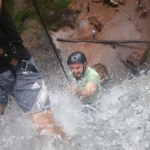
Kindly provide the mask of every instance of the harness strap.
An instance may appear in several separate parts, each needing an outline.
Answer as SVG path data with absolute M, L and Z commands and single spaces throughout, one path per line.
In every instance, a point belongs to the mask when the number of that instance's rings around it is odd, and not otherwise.
M 39 10 L 35 1 L 36 0 L 32 0 L 32 1 L 34 5 L 38 15 L 40 19 L 45 31 L 47 35 L 53 50 L 54 50 L 54 52 L 60 64 L 67 79 L 69 82 L 69 80 L 64 68 L 59 56 L 55 46 L 50 36 L 48 31 L 44 22 L 41 14 Z
M 8 54 L 8 52 L 3 50 L 3 48 L 0 48 L 0 57 L 1 57 L 9 64 L 15 67 L 17 66 L 18 62 L 18 61 L 14 56 L 14 55 L 9 52 Z
M 22 59 L 21 66 L 21 70 L 25 71 L 29 71 L 38 72 L 34 65 L 28 63 L 27 61 L 23 60 Z
M 9 64 L 13 66 L 13 67 L 17 67 L 17 65 L 21 67 L 19 68 L 24 71 L 29 71 L 38 72 L 34 65 L 27 63 L 27 61 L 26 60 L 22 60 L 21 63 L 21 65 L 18 60 L 15 56 L 17 52 L 18 51 L 23 49 L 25 47 L 21 44 L 23 43 L 9 43 L 8 45 L 2 46 L 1 45 L 0 52 L 0 57 Z

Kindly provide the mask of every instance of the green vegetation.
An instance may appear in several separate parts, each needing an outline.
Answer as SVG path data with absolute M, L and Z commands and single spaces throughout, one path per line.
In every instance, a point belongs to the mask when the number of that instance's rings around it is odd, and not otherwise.
M 24 10 L 19 11 L 15 11 L 15 14 L 14 11 L 14 0 L 5 0 L 5 2 L 9 10 L 12 15 L 13 18 L 20 33 L 22 33 L 25 29 L 26 31 L 27 27 L 23 25 L 23 21 L 27 18 L 34 19 L 39 19 L 36 11 L 33 5 L 32 0 L 27 2 L 29 6 L 27 9 L 25 6 Z M 58 11 L 60 12 L 66 10 L 66 9 L 68 5 L 72 0 L 36 0 L 36 3 L 42 15 L 43 14 L 45 13 L 43 12 L 50 11 Z M 49 27 L 55 29 L 59 28 L 60 24 L 59 26 L 55 20 L 53 23 L 52 21 L 50 26 L 49 24 Z
M 56 10 L 61 9 L 59 10 L 64 9 L 66 9 L 68 5 L 71 1 L 72 0 L 58 0 L 54 3 L 53 4 L 52 6 L 51 4 L 49 8 Z
M 25 29 L 26 31 L 27 27 L 23 25 L 23 21 L 27 18 L 33 19 L 37 19 L 37 16 L 35 11 L 26 10 L 22 10 L 17 12 L 16 11 L 13 15 L 13 18 L 20 33 L 22 33 Z
M 38 40 L 40 39 L 42 35 L 38 33 L 36 33 L 36 36 Z
M 56 23 L 58 22 L 54 22 L 54 21 L 47 27 L 54 31 L 57 31 L 59 27 L 60 26 Z
M 47 10 L 59 10 L 66 9 L 68 5 L 72 0 L 37 0 L 36 2 L 38 6 L 39 9 L 41 9 L 39 10 L 43 12 Z
M 62 27 L 62 23 L 60 18 L 63 13 L 66 12 L 68 5 L 73 1 L 71 0 L 36 0 L 36 5 L 37 3 L 38 9 L 39 9 L 45 23 L 47 27 L 48 28 L 54 31 L 56 31 L 60 28 Z M 47 12 L 53 12 L 51 11 L 55 12 L 55 16 L 54 18 L 56 19 L 52 20 L 54 19 L 48 19 L 49 15 L 48 17 Z M 32 5 L 33 7 L 33 5 L 30 1 L 30 5 Z
M 25 29 L 26 31 L 27 27 L 23 25 L 23 21 L 27 18 L 38 18 L 36 13 L 35 10 L 32 10 L 32 11 L 26 8 L 23 10 L 14 12 L 14 0 L 5 0 L 5 2 L 10 12 L 11 13 L 15 23 L 19 31 L 19 33 L 22 33 Z
M 5 2 L 11 14 L 14 12 L 14 0 L 5 0 Z
M 32 10 L 24 9 L 26 10 L 22 10 L 17 12 L 13 14 L 13 18 L 20 33 L 22 33 L 25 29 L 26 31 L 27 27 L 23 25 L 23 21 L 27 18 L 33 19 L 37 19 L 37 16 L 35 11 L 30 11 Z

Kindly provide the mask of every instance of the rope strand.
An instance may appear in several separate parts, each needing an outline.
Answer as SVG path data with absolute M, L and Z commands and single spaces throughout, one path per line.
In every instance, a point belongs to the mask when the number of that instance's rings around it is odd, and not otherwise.
M 68 81 L 69 81 L 68 77 L 62 64 L 56 49 L 54 44 L 51 38 L 45 25 L 39 10 L 36 4 L 35 0 L 32 0 L 32 1 L 34 5 L 38 15 L 40 19 L 46 33 L 50 42 L 50 44 L 51 44 L 55 54 L 59 62 L 66 77 Z

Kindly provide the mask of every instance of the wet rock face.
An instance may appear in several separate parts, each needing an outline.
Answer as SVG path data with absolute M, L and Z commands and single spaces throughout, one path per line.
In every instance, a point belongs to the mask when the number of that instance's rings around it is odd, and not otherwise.
M 102 63 L 99 63 L 95 64 L 91 67 L 96 70 L 100 77 L 100 80 L 101 84 L 105 83 L 109 78 L 109 73 L 105 65 L 101 64 Z

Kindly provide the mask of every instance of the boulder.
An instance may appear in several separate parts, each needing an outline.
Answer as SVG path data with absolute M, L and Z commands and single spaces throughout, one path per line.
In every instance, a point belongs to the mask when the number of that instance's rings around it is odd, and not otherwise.
M 99 63 L 95 64 L 91 67 L 95 70 L 97 70 L 95 71 L 99 74 L 100 78 L 100 83 L 102 84 L 106 82 L 109 78 L 109 73 L 105 65 L 101 64 L 102 63 Z
M 127 63 L 131 65 L 131 66 L 137 68 L 135 67 L 139 67 L 146 59 L 147 54 L 146 56 L 147 52 L 146 50 L 143 54 L 143 52 L 136 51 L 132 53 L 127 57 Z
M 89 23 L 94 25 L 96 29 L 100 32 L 101 31 L 103 26 L 101 22 L 99 22 L 99 20 L 95 17 L 91 16 L 93 17 L 89 17 L 88 19 Z

